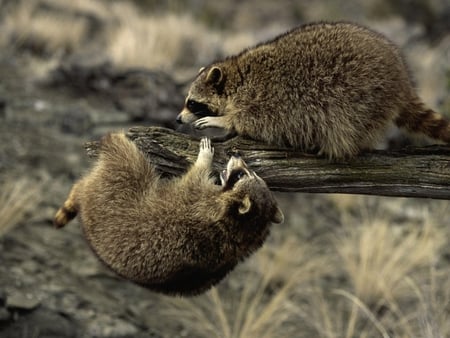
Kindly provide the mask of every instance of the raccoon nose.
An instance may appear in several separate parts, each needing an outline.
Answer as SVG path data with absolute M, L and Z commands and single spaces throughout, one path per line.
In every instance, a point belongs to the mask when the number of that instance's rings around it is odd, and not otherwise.
M 227 156 L 233 157 L 237 159 L 241 158 L 241 154 L 235 149 L 231 149 L 233 150 L 228 150 L 227 152 Z
M 178 114 L 177 118 L 176 116 L 176 122 L 180 124 L 184 123 L 182 121 L 182 119 L 181 114 Z

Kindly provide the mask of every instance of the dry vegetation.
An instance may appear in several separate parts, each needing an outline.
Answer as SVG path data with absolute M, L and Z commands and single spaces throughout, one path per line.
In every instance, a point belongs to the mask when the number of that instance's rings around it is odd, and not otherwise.
M 332 268 L 327 256 L 312 254 L 318 249 L 313 244 L 303 243 L 293 239 L 289 239 L 278 245 L 267 246 L 235 274 L 240 277 L 234 281 L 232 276 L 229 284 L 213 289 L 205 295 L 194 298 L 174 298 L 164 297 L 163 302 L 165 309 L 164 313 L 182 323 L 191 333 L 199 337 L 222 337 L 226 338 L 241 337 L 292 337 L 292 329 L 299 329 L 291 324 L 296 321 L 296 317 L 291 300 L 299 288 L 314 280 L 320 276 L 328 274 Z
M 42 199 L 43 189 L 45 180 L 37 183 L 33 180 L 27 178 L 13 179 L 11 178 L 0 184 L 0 237 L 1 237 L 21 222 L 26 219 L 29 214 L 35 209 Z
M 342 223 L 333 233 L 320 235 L 314 242 L 298 239 L 273 240 L 256 255 L 236 271 L 223 283 L 206 294 L 193 298 L 163 298 L 164 314 L 185 328 L 188 336 L 237 338 L 250 337 L 318 337 L 331 338 L 346 337 L 447 337 L 450 333 L 450 270 L 442 256 L 442 249 L 448 241 L 449 230 L 445 216 L 448 212 L 448 205 L 442 202 L 438 209 L 421 208 L 400 224 L 394 220 L 397 215 L 386 216 L 393 204 L 399 213 L 403 207 L 402 200 L 392 199 L 389 208 L 382 202 L 375 212 L 371 210 L 364 211 L 366 201 L 374 198 L 353 197 L 353 207 L 363 212 L 356 215 L 346 209 L 341 209 Z M 164 337 L 164 327 L 160 332 Z
M 250 34 L 245 32 L 228 37 L 224 34 L 207 28 L 187 14 L 179 15 L 168 13 L 142 13 L 128 2 L 76 0 L 72 1 L 38 0 L 21 1 L 19 5 L 7 7 L 1 27 L 3 33 L 0 39 L 0 46 L 21 48 L 25 47 L 45 56 L 61 58 L 69 55 L 86 56 L 96 62 L 108 60 L 122 67 L 143 67 L 169 70 L 180 69 L 184 67 L 199 67 L 221 55 L 236 52 L 252 43 L 254 39 Z

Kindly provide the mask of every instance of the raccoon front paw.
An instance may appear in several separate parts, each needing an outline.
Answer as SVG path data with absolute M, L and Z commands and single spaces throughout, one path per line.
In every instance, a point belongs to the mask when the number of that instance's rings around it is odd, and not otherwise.
M 195 128 L 200 130 L 204 129 L 208 127 L 208 121 L 207 117 L 203 117 L 194 122 L 193 124 Z
M 207 137 L 203 137 L 200 142 L 199 152 L 197 160 L 197 164 L 210 166 L 212 162 L 214 153 L 214 149 L 211 144 L 211 140 Z
M 218 128 L 226 128 L 225 122 L 223 116 L 218 117 L 216 116 L 207 116 L 201 118 L 194 122 L 194 127 L 197 129 L 201 130 L 207 128 L 213 127 Z

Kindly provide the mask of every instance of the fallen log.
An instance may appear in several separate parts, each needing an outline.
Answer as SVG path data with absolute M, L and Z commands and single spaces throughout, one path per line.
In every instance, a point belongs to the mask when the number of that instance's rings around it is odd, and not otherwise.
M 223 141 L 212 141 L 215 149 L 214 168 L 218 171 L 223 169 L 232 152 L 238 151 L 253 170 L 264 179 L 273 191 L 319 193 L 339 193 L 413 197 L 423 197 L 439 199 L 450 199 L 450 145 L 439 145 L 424 147 L 408 147 L 399 151 L 373 151 L 364 153 L 354 159 L 335 162 L 313 155 L 305 154 L 291 149 L 279 148 L 239 137 Z M 180 175 L 194 162 L 198 153 L 198 138 L 160 127 L 136 127 L 130 129 L 127 134 L 130 139 L 134 141 L 143 152 L 147 153 L 152 162 L 163 175 Z M 98 142 L 89 142 L 85 146 L 89 156 L 93 157 L 97 155 Z

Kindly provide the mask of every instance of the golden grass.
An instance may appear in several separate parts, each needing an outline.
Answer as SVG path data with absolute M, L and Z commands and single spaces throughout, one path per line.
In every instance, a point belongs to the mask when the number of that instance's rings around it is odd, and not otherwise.
M 349 209 L 346 205 L 342 217 L 345 224 L 343 229 L 336 234 L 333 242 L 340 261 L 341 273 L 347 277 L 348 286 L 337 286 L 333 293 L 343 299 L 334 301 L 340 304 L 345 298 L 348 308 L 340 313 L 346 313 L 343 320 L 345 324 L 340 324 L 342 336 L 348 338 L 356 336 L 413 337 L 421 329 L 425 311 L 420 312 L 416 309 L 423 306 L 423 297 L 418 285 L 423 285 L 427 272 L 435 267 L 448 236 L 448 221 L 446 221 L 446 208 L 432 211 L 426 208 L 409 209 L 404 199 L 377 200 L 372 199 L 372 208 L 368 210 L 367 199 L 361 197 L 360 201 L 355 200 L 355 206 L 360 212 L 359 216 L 350 216 Z M 398 225 L 389 218 L 388 209 L 394 219 L 397 212 L 410 215 L 412 222 Z M 444 289 L 436 288 L 431 294 L 441 294 Z M 435 321 L 433 327 L 442 327 L 442 322 L 437 325 Z M 439 223 L 443 220 L 447 223 L 444 227 Z M 440 335 L 427 335 L 431 337 L 440 337 Z M 371 324 L 361 325 L 361 321 Z M 449 318 L 448 311 L 445 318 Z M 365 330 L 363 335 L 360 330 Z
M 288 240 L 277 247 L 266 246 L 245 264 L 246 270 L 238 269 L 231 273 L 236 276 L 243 274 L 245 278 L 239 278 L 239 286 L 232 292 L 226 292 L 226 288 L 222 285 L 213 289 L 204 295 L 193 298 L 173 298 L 165 297 L 163 301 L 165 305 L 164 314 L 180 323 L 192 334 L 196 337 L 210 337 L 233 338 L 256 337 L 264 338 L 277 337 L 291 337 L 289 323 L 294 321 L 291 300 L 295 290 L 308 281 L 315 279 L 331 270 L 331 266 L 327 257 L 314 255 L 316 251 L 310 244 L 300 243 L 296 240 Z
M 63 10 L 76 12 L 80 13 L 85 12 L 96 16 L 104 20 L 109 14 L 108 7 L 113 4 L 113 2 L 107 1 L 80 0 L 79 0 L 32 0 L 30 1 L 46 3 L 52 7 L 59 8 Z
M 0 186 L 0 237 L 2 236 L 12 229 L 21 222 L 26 219 L 29 213 L 35 209 L 41 200 L 42 196 L 42 190 L 44 183 L 38 183 L 27 178 L 21 178 L 17 180 L 8 180 Z
M 450 337 L 450 268 L 446 267 L 437 268 L 431 267 L 428 280 L 424 283 L 420 284 L 412 282 L 411 285 L 419 301 L 417 320 L 419 324 L 418 331 L 421 332 L 420 336 L 425 337 Z
M 376 315 L 360 300 L 350 293 L 342 289 L 329 291 L 317 286 L 303 290 L 302 294 L 304 302 L 299 305 L 295 305 L 297 317 L 304 325 L 301 333 L 298 337 L 313 337 L 334 338 L 343 337 L 347 338 L 356 337 L 389 337 L 388 331 L 376 317 Z M 349 316 L 352 308 L 358 309 L 355 318 L 358 320 L 353 320 Z
M 374 311 L 360 299 L 346 289 L 327 289 L 320 285 L 313 286 L 309 289 L 305 288 L 301 290 L 303 301 L 294 305 L 298 321 L 300 324 L 298 337 L 334 338 L 371 337 L 403 337 L 407 338 L 418 337 L 437 338 L 448 337 L 450 333 L 450 301 L 449 294 L 450 286 L 449 282 L 450 268 L 443 268 L 438 270 L 431 268 L 428 275 L 428 282 L 415 283 L 412 279 L 408 280 L 410 291 L 410 298 L 406 301 L 399 300 L 395 305 L 399 308 L 395 311 L 387 310 L 383 313 Z
M 122 67 L 141 67 L 173 70 L 176 66 L 178 73 L 185 68 L 193 75 L 196 69 L 207 64 L 222 55 L 237 52 L 253 43 L 254 39 L 253 35 L 243 32 L 229 36 L 223 33 L 209 29 L 188 15 L 168 13 L 160 13 L 152 15 L 139 11 L 129 2 L 107 2 L 83 0 L 27 0 L 11 6 L 0 27 L 2 31 L 0 42 L 1 47 L 28 47 L 46 56 L 59 57 L 73 54 L 95 56 L 95 60 L 108 60 Z M 98 25 L 95 32 L 91 31 L 93 17 Z M 39 5 L 44 3 L 53 10 L 44 10 Z
M 47 13 L 38 10 L 39 1 L 35 0 L 28 1 L 22 1 L 5 16 L 5 20 L 2 25 L 3 34 L 3 38 L 2 44 L 5 45 L 12 42 L 14 46 L 19 47 L 25 44 L 31 45 L 43 52 L 53 54 L 71 52 L 81 45 L 87 34 L 86 18 L 64 15 L 60 16 Z
M 208 64 L 223 54 L 235 53 L 255 42 L 251 34 L 244 32 L 230 36 L 224 33 L 209 29 L 187 14 L 162 13 L 151 16 L 137 12 L 135 8 L 125 4 L 117 4 L 111 8 L 117 23 L 111 33 L 107 50 L 107 55 L 117 64 L 123 66 L 138 66 L 171 70 L 175 68 L 179 71 L 185 67 L 200 67 Z
M 291 238 L 279 244 L 271 243 L 258 252 L 251 259 L 231 273 L 224 282 L 204 295 L 192 298 L 162 298 L 164 315 L 183 327 L 187 336 L 236 338 L 247 337 L 316 337 L 320 338 L 389 337 L 424 337 L 437 338 L 450 336 L 450 270 L 446 264 L 438 264 L 442 259 L 441 254 L 448 237 L 448 203 L 435 203 L 433 208 L 416 208 L 411 213 L 404 199 L 392 199 L 354 198 L 353 208 L 346 204 L 340 210 L 344 225 L 336 228 L 333 233 L 322 234 L 316 243 Z M 396 210 L 409 215 L 411 222 L 395 223 Z
M 123 66 L 141 66 L 151 68 L 170 69 L 176 66 L 184 66 L 201 65 L 214 59 L 220 50 L 219 34 L 208 31 L 201 25 L 197 23 L 189 16 L 183 16 L 172 14 L 166 14 L 152 17 L 141 15 L 134 9 L 128 6 L 116 6 L 113 13 L 119 18 L 118 23 L 111 35 L 107 53 L 110 58 L 117 64 Z
M 351 227 L 346 233 L 336 240 L 336 249 L 342 260 L 342 266 L 353 286 L 355 295 L 360 299 L 376 308 L 390 302 L 398 297 L 402 290 L 402 284 L 411 272 L 429 265 L 437 257 L 442 241 L 438 237 L 430 224 L 425 224 L 421 227 L 415 227 L 407 229 L 402 229 L 387 221 L 378 219 L 360 227 Z

